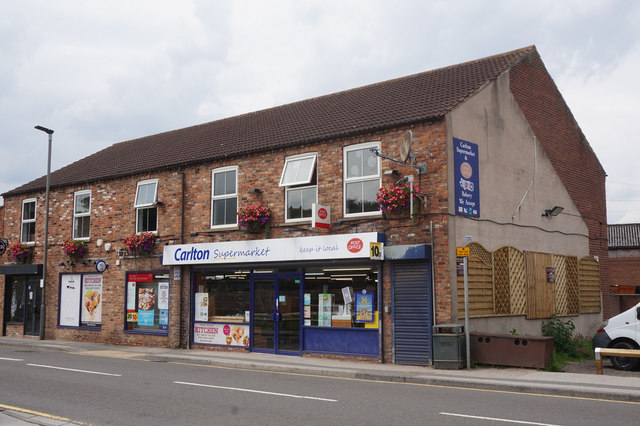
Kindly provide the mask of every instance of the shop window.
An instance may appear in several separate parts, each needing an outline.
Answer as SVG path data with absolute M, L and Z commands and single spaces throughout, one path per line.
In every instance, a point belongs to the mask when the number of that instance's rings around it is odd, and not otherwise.
M 249 271 L 207 271 L 197 273 L 194 300 L 194 343 L 245 347 L 249 346 L 250 332 L 249 334 L 250 289 Z
M 127 275 L 125 332 L 133 332 L 168 335 L 169 313 L 169 278 L 168 273 L 133 273 L 129 272 Z
M 36 210 L 36 199 L 27 199 L 23 201 L 22 208 L 21 231 L 21 243 L 34 243 L 35 241 Z
M 286 221 L 309 220 L 312 216 L 312 204 L 317 202 L 317 174 L 316 170 L 317 154 L 303 154 L 289 157 L 285 159 L 285 163 L 281 177 L 280 186 L 285 186 Z
M 380 142 L 373 142 L 344 147 L 344 187 L 343 191 L 344 197 L 344 211 L 346 216 L 369 215 L 373 213 L 379 214 L 379 210 L 376 197 L 381 184 L 380 161 L 374 150 L 380 148 Z
M 74 207 L 73 230 L 73 239 L 80 240 L 89 239 L 90 223 L 91 191 L 79 191 L 74 194 Z
M 308 268 L 305 272 L 304 297 L 304 326 L 337 327 L 377 328 L 378 309 L 377 302 L 378 280 L 376 267 L 350 265 L 342 267 Z
M 232 227 L 237 226 L 237 208 L 238 204 L 237 195 L 237 167 L 227 167 L 212 170 L 212 196 L 211 219 L 211 227 Z
M 59 320 L 58 325 L 61 327 L 84 328 L 100 328 L 102 323 L 103 291 L 103 274 L 62 274 L 60 278 L 59 305 Z
M 25 318 L 26 291 L 25 280 L 22 278 L 6 278 L 5 303 L 5 323 L 23 323 Z
M 134 206 L 136 210 L 136 233 L 147 232 L 157 232 L 157 195 L 158 179 L 138 182 Z

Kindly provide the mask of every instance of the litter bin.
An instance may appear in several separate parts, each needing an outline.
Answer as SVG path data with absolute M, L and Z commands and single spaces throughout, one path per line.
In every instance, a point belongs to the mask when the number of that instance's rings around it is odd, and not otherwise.
M 464 331 L 464 326 L 461 324 L 441 324 L 433 327 L 433 363 L 435 368 L 442 369 L 461 369 L 465 367 L 466 363 L 466 341 Z

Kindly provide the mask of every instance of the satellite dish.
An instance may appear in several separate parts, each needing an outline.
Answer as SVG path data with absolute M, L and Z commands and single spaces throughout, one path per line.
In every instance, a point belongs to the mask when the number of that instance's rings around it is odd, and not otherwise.
M 400 159 L 402 162 L 406 162 L 409 157 L 410 151 L 411 151 L 412 141 L 412 133 L 410 130 L 406 132 L 402 138 L 400 149 Z

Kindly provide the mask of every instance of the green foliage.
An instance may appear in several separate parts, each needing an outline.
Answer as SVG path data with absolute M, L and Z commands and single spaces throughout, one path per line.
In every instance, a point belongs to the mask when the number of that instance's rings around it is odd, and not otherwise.
M 549 321 L 543 321 L 542 326 L 542 333 L 546 336 L 550 336 L 554 338 L 554 349 L 548 371 L 563 371 L 564 365 L 569 361 L 577 361 L 590 359 L 594 358 L 592 339 L 579 334 L 574 336 L 575 326 L 572 320 L 562 321 L 554 314 Z
M 514 328 L 508 331 L 508 333 L 512 335 L 518 335 L 517 330 Z
M 554 338 L 554 347 L 556 351 L 572 356 L 576 354 L 577 349 L 573 343 L 573 334 L 575 330 L 575 326 L 571 318 L 565 322 L 561 320 L 554 314 L 549 321 L 542 321 L 542 334 L 545 336 L 550 336 Z

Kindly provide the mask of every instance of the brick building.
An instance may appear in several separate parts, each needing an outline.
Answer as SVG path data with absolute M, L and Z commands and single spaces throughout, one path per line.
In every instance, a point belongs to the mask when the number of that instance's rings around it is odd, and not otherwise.
M 610 263 L 610 291 L 603 292 L 603 299 L 610 299 L 614 315 L 635 306 L 640 300 L 640 224 L 616 224 L 608 226 L 609 255 Z
M 295 355 L 344 356 L 407 364 L 431 364 L 432 326 L 464 320 L 464 288 L 455 248 L 469 246 L 469 327 L 474 331 L 540 333 L 540 322 L 555 313 L 574 318 L 578 329 L 589 333 L 611 309 L 606 299 L 601 307 L 601 287 L 609 287 L 606 231 L 605 173 L 533 46 L 490 57 L 252 113 L 118 143 L 52 173 L 45 331 L 46 339 L 77 339 L 118 344 L 261 351 Z M 5 193 L 3 236 L 12 244 L 21 242 L 33 251 L 29 264 L 4 254 L 0 259 L 3 335 L 39 335 L 38 278 L 42 272 L 44 177 Z M 266 227 L 249 219 L 259 205 L 271 211 Z M 149 247 L 131 246 L 135 235 L 151 235 L 156 241 Z M 60 247 L 66 241 L 81 246 L 82 256 L 68 256 Z M 245 226 L 238 226 L 237 212 L 249 215 Z M 378 204 L 379 187 L 386 201 Z

